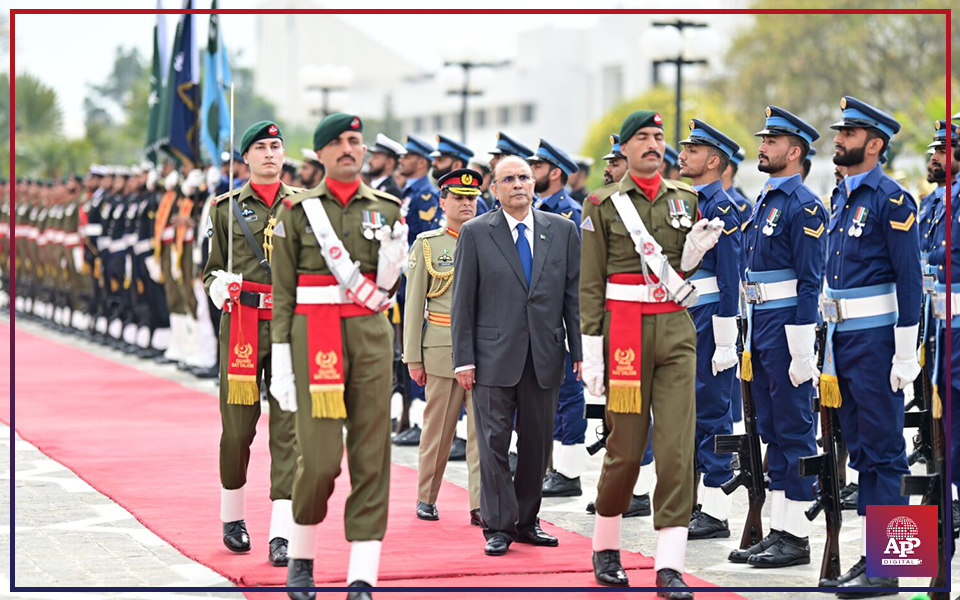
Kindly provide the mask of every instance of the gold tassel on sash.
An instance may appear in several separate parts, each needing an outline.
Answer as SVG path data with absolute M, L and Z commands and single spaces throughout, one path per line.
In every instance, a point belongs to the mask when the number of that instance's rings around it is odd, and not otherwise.
M 919 348 L 919 352 L 918 357 L 920 368 L 925 367 L 925 343 L 921 343 Z
M 240 375 L 228 374 L 228 395 L 227 404 L 242 405 L 254 405 L 258 403 L 260 399 L 259 387 L 257 383 L 255 375 Z
M 742 381 L 746 381 L 749 382 L 753 380 L 752 359 L 752 354 L 750 351 L 744 350 L 742 354 L 742 360 L 740 377 Z
M 932 414 L 933 418 L 937 419 L 941 419 L 943 415 L 943 404 L 941 399 L 938 393 L 938 386 L 933 384 L 932 389 Z
M 635 385 L 621 385 L 625 383 L 633 383 L 635 382 L 621 382 L 617 386 L 611 385 L 608 392 L 607 405 L 607 409 L 615 413 L 641 414 L 642 410 L 642 402 L 640 381 L 636 381 Z
M 310 384 L 310 390 L 312 405 L 312 418 L 346 419 L 347 415 L 344 399 L 344 385 L 340 384 Z
M 820 379 L 820 397 L 822 405 L 829 408 L 838 408 L 842 405 L 842 400 L 837 376 L 833 375 L 821 374 Z

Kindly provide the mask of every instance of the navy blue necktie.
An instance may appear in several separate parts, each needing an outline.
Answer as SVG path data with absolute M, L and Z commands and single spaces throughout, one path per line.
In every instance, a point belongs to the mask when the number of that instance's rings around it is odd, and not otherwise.
M 531 282 L 532 266 L 532 255 L 530 245 L 525 236 L 526 225 L 523 222 L 516 225 L 517 236 L 516 245 L 520 261 L 523 268 L 527 284 L 529 288 Z

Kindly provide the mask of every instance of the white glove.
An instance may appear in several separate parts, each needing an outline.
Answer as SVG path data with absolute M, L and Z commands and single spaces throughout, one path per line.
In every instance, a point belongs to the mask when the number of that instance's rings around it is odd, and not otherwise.
M 816 362 L 815 346 L 816 332 L 816 323 L 806 325 L 785 325 L 788 347 L 791 357 L 791 361 L 788 372 L 789 377 L 793 386 L 798 387 L 806 381 L 811 380 L 816 384 L 820 375 Z
M 221 180 L 221 172 L 216 166 L 210 166 L 206 172 L 205 179 L 207 186 L 208 192 L 214 193 Z
M 914 381 L 921 371 L 917 355 L 918 343 L 918 325 L 895 328 L 895 354 L 892 359 L 892 367 L 890 373 L 890 383 L 893 393 L 901 390 Z
M 398 220 L 393 226 L 388 235 L 380 242 L 376 283 L 378 287 L 384 290 L 390 290 L 398 280 L 407 262 L 408 242 L 408 233 L 409 229 L 407 225 Z
M 147 191 L 153 191 L 157 182 L 159 175 L 157 170 L 152 168 L 147 171 L 147 174 L 145 184 Z
M 231 274 L 221 270 L 217 270 L 212 273 L 216 279 L 211 284 L 209 290 L 209 295 L 215 306 L 222 310 L 227 299 L 229 299 L 229 293 L 228 288 L 229 284 L 233 282 L 242 283 L 242 275 L 238 274 Z
M 125 257 L 124 267 L 124 271 L 125 279 L 132 282 L 133 278 L 133 264 L 131 256 L 128 253 Z
M 73 248 L 72 250 L 74 266 L 77 273 L 83 272 L 84 262 L 84 249 L 78 246 Z
M 681 270 L 688 271 L 696 267 L 701 261 L 706 252 L 714 247 L 722 234 L 723 222 L 718 216 L 712 220 L 702 219 L 695 223 L 686 237 L 681 258 Z
M 174 245 L 171 245 L 170 258 L 171 274 L 175 282 L 176 281 L 180 281 L 182 277 L 181 256 Z
M 176 186 L 179 179 L 179 174 L 176 170 L 172 170 L 164 179 L 164 188 L 168 191 L 173 190 Z
M 603 350 L 603 336 L 597 336 L 581 335 L 583 353 L 582 372 L 582 377 L 589 392 L 594 396 L 598 397 L 603 395 L 605 391 L 604 380 L 605 371 L 604 367 Z
M 721 372 L 736 366 L 738 362 L 736 347 L 737 333 L 736 317 L 722 317 L 715 314 L 712 318 L 714 337 L 716 348 L 712 358 L 712 369 L 714 377 Z
M 162 275 L 161 269 L 153 254 L 149 254 L 145 259 L 145 265 L 149 275 L 152 280 L 157 283 L 160 283 Z
M 188 174 L 181 186 L 181 192 L 186 196 L 191 196 L 198 190 L 200 185 L 204 182 L 204 175 L 202 171 L 198 169 L 193 169 Z
M 296 412 L 298 407 L 294 374 L 292 368 L 291 348 L 289 343 L 273 343 L 271 351 L 271 382 L 268 390 L 276 399 L 281 410 L 289 412 Z

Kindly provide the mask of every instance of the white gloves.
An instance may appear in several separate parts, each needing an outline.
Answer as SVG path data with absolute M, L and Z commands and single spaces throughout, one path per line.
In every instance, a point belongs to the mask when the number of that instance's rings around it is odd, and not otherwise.
M 145 259 L 145 265 L 149 275 L 152 280 L 157 283 L 161 283 L 162 272 L 160 267 L 153 254 L 149 254 Z
M 215 306 L 222 310 L 225 302 L 229 297 L 228 285 L 233 282 L 242 283 L 242 275 L 238 274 L 230 274 L 222 270 L 217 270 L 212 273 L 216 279 L 211 284 L 209 290 L 209 295 Z
M 155 188 L 156 183 L 159 175 L 156 169 L 151 168 L 147 172 L 146 180 L 145 185 L 147 190 L 152 192 Z
M 788 374 L 793 386 L 798 387 L 805 382 L 811 380 L 816 384 L 820 375 L 816 362 L 815 344 L 816 334 L 816 323 L 806 325 L 784 325 L 791 359 Z
M 595 336 L 581 335 L 583 353 L 582 372 L 582 377 L 589 392 L 594 396 L 598 397 L 603 395 L 605 391 L 604 381 L 603 336 Z
M 292 368 L 292 359 L 290 343 L 273 343 L 271 351 L 271 380 L 269 391 L 276 399 L 280 408 L 288 412 L 296 412 L 298 408 L 294 375 Z
M 383 290 L 390 290 L 398 280 L 407 262 L 408 244 L 408 233 L 409 229 L 407 225 L 398 220 L 389 231 L 389 233 L 380 243 L 376 284 Z
M 738 365 L 736 345 L 738 331 L 735 317 L 722 317 L 715 314 L 712 319 L 716 348 L 712 360 L 712 369 L 714 377 L 721 372 Z
M 701 261 L 706 252 L 714 247 L 722 234 L 723 222 L 718 216 L 712 220 L 702 219 L 695 223 L 686 237 L 681 259 L 681 271 L 689 271 L 696 267 Z
M 176 186 L 179 179 L 179 174 L 174 168 L 164 179 L 164 189 L 168 191 L 173 190 Z
M 212 194 L 214 193 L 221 180 L 221 172 L 216 166 L 210 166 L 207 170 L 205 176 L 208 192 Z
M 132 258 L 129 253 L 125 257 L 124 266 L 124 270 L 125 280 L 129 282 L 133 282 L 133 263 Z
M 205 179 L 203 171 L 196 169 L 192 169 L 188 174 L 181 186 L 181 192 L 186 196 L 191 196 L 199 189 L 200 185 L 204 183 Z
M 73 248 L 72 251 L 74 267 L 77 273 L 82 273 L 84 266 L 84 251 L 83 247 L 78 246 Z
M 901 390 L 914 381 L 921 371 L 917 355 L 918 341 L 918 325 L 895 328 L 895 355 L 893 356 L 890 374 L 890 383 L 893 393 Z

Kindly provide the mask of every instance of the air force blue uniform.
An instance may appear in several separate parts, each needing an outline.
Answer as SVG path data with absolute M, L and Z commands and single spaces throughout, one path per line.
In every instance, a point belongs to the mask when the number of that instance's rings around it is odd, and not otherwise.
M 439 228 L 443 213 L 439 205 L 439 190 L 434 187 L 427 176 L 408 180 L 402 193 L 403 197 L 403 206 L 406 222 L 409 228 L 408 241 L 411 245 L 419 234 L 428 231 Z M 412 136 L 407 136 L 405 143 L 406 152 L 419 155 L 431 162 L 431 155 L 435 150 L 430 144 Z
M 850 456 L 850 465 L 859 472 L 858 515 L 865 515 L 868 504 L 908 504 L 908 498 L 900 494 L 902 475 L 909 473 L 902 433 L 904 422 L 903 391 L 892 392 L 887 374 L 896 350 L 894 328 L 915 326 L 919 323 L 922 286 L 916 204 L 911 195 L 877 165 L 868 172 L 846 177 L 834 191 L 832 198 L 833 213 L 828 228 L 825 296 L 829 298 L 861 298 L 895 293 L 896 306 L 892 312 L 828 324 L 827 360 L 821 384 L 823 390 L 829 383 L 830 371 L 835 370 L 842 404 L 837 411 Z M 845 97 L 842 103 L 843 119 L 831 127 L 836 129 L 870 127 L 882 132 L 889 140 L 899 129 L 899 124 L 891 117 L 853 98 Z

